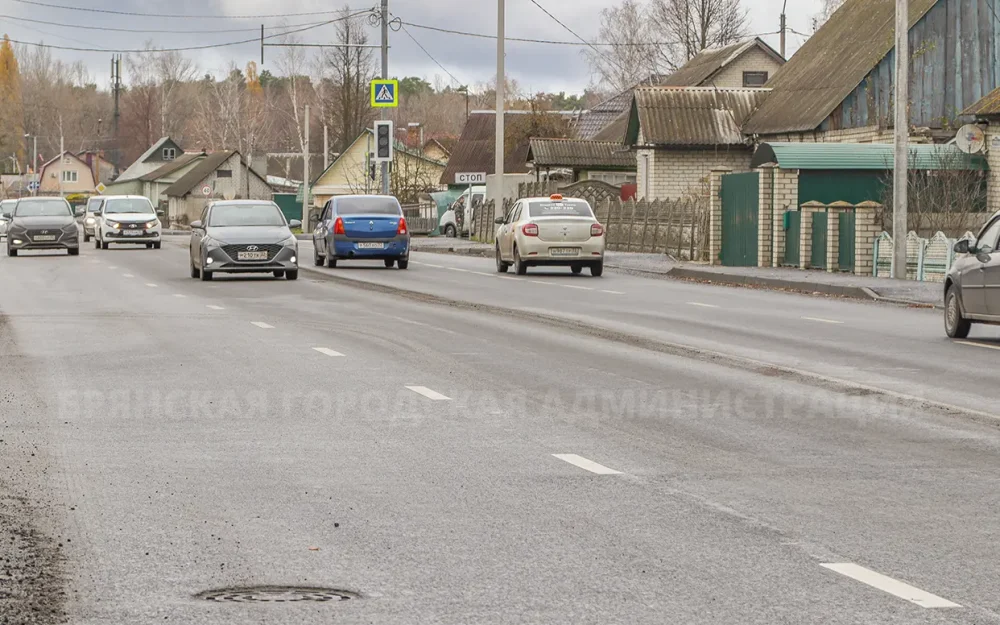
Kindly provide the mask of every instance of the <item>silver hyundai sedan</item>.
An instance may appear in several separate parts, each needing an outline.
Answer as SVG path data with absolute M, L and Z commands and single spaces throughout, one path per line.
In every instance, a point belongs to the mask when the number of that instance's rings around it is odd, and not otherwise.
M 297 240 L 290 229 L 302 226 L 298 220 L 287 221 L 278 206 L 274 202 L 246 200 L 212 202 L 203 210 L 202 219 L 191 223 L 190 258 L 190 276 L 210 281 L 216 273 L 271 273 L 277 278 L 285 277 L 289 280 L 296 280 L 298 276 Z

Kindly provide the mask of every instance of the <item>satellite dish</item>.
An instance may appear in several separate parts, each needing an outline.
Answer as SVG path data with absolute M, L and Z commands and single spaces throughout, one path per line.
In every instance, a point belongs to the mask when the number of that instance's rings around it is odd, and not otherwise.
M 968 124 L 959 129 L 955 139 L 955 145 L 963 152 L 969 154 L 977 154 L 984 150 L 986 143 L 986 136 L 983 130 L 978 126 L 974 124 Z

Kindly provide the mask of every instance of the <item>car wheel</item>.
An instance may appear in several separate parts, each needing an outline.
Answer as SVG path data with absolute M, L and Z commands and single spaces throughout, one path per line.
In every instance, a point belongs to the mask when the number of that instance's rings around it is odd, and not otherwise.
M 523 261 L 518 250 L 515 245 L 514 250 L 514 270 L 517 275 L 527 275 L 527 265 Z
M 70 256 L 78 256 L 80 252 L 79 248 L 69 248 L 67 249 L 69 257 Z
M 8 247 L 7 254 L 10 257 L 16 257 L 18 251 L 15 249 Z
M 325 266 L 328 268 L 337 268 L 337 259 L 330 256 L 326 256 L 325 261 Z
M 401 259 L 397 262 L 399 270 L 404 270 L 408 269 L 408 259 Z
M 152 249 L 152 243 L 148 243 L 145 245 L 146 249 Z
M 391 268 L 395 265 L 395 261 L 391 259 L 385 259 L 384 262 L 384 266 L 387 268 Z
M 601 277 L 603 274 L 603 261 L 599 261 L 591 265 L 590 269 L 592 277 Z
M 324 257 L 320 256 L 318 252 L 314 246 L 314 265 L 321 268 L 324 264 Z
M 199 271 L 195 266 L 191 260 L 190 262 L 190 277 L 194 279 L 200 278 L 199 277 Z
M 298 279 L 298 270 L 290 270 L 285 273 L 285 277 L 290 281 L 294 281 Z
M 94 240 L 94 245 L 95 249 L 101 249 L 100 242 L 95 235 Z
M 496 269 L 498 273 L 507 273 L 510 265 L 502 260 L 501 254 L 499 246 L 496 246 L 495 254 L 496 260 Z
M 101 246 L 100 249 L 105 250 L 107 250 L 109 247 L 109 243 L 105 242 L 102 241 L 100 245 Z
M 948 290 L 946 295 L 945 316 L 945 326 L 947 337 L 955 339 L 965 339 L 969 335 L 971 328 L 971 322 L 963 317 L 956 288 L 952 285 Z
M 448 238 L 456 238 L 456 229 L 454 225 L 448 224 L 445 229 L 445 236 Z
M 213 274 L 203 268 L 200 271 L 200 277 L 202 281 L 211 281 L 213 278 Z
M 283 278 L 285 275 L 285 271 L 279 270 L 273 272 L 273 276 L 276 278 Z
M 577 275 L 581 273 L 583 268 L 581 265 L 575 265 L 571 266 L 571 272 L 575 275 Z
M 161 249 L 162 246 L 162 242 L 155 242 L 152 244 L 152 248 L 157 250 Z
M 84 232 L 84 241 L 85 243 L 90 242 L 91 236 Z

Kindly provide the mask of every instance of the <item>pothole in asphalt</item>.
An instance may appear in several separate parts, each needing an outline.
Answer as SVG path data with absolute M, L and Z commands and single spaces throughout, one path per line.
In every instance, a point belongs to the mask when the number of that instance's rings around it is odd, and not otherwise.
M 349 591 L 325 588 L 272 586 L 261 586 L 259 587 L 237 587 L 206 591 L 196 595 L 197 598 L 213 602 L 232 603 L 285 603 L 308 602 L 341 602 L 361 598 L 358 594 Z

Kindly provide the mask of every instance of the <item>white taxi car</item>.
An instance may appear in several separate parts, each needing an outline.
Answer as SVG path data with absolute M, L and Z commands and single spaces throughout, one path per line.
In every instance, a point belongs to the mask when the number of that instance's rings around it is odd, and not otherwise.
M 578 274 L 587 266 L 594 277 L 602 276 L 606 240 L 604 228 L 596 218 L 588 201 L 576 198 L 566 198 L 556 194 L 549 197 L 526 198 L 518 200 L 505 217 L 496 218 L 498 229 L 496 239 L 496 266 L 498 272 L 505 273 L 512 264 L 517 275 L 524 275 L 530 266 L 569 266 L 574 274 Z

